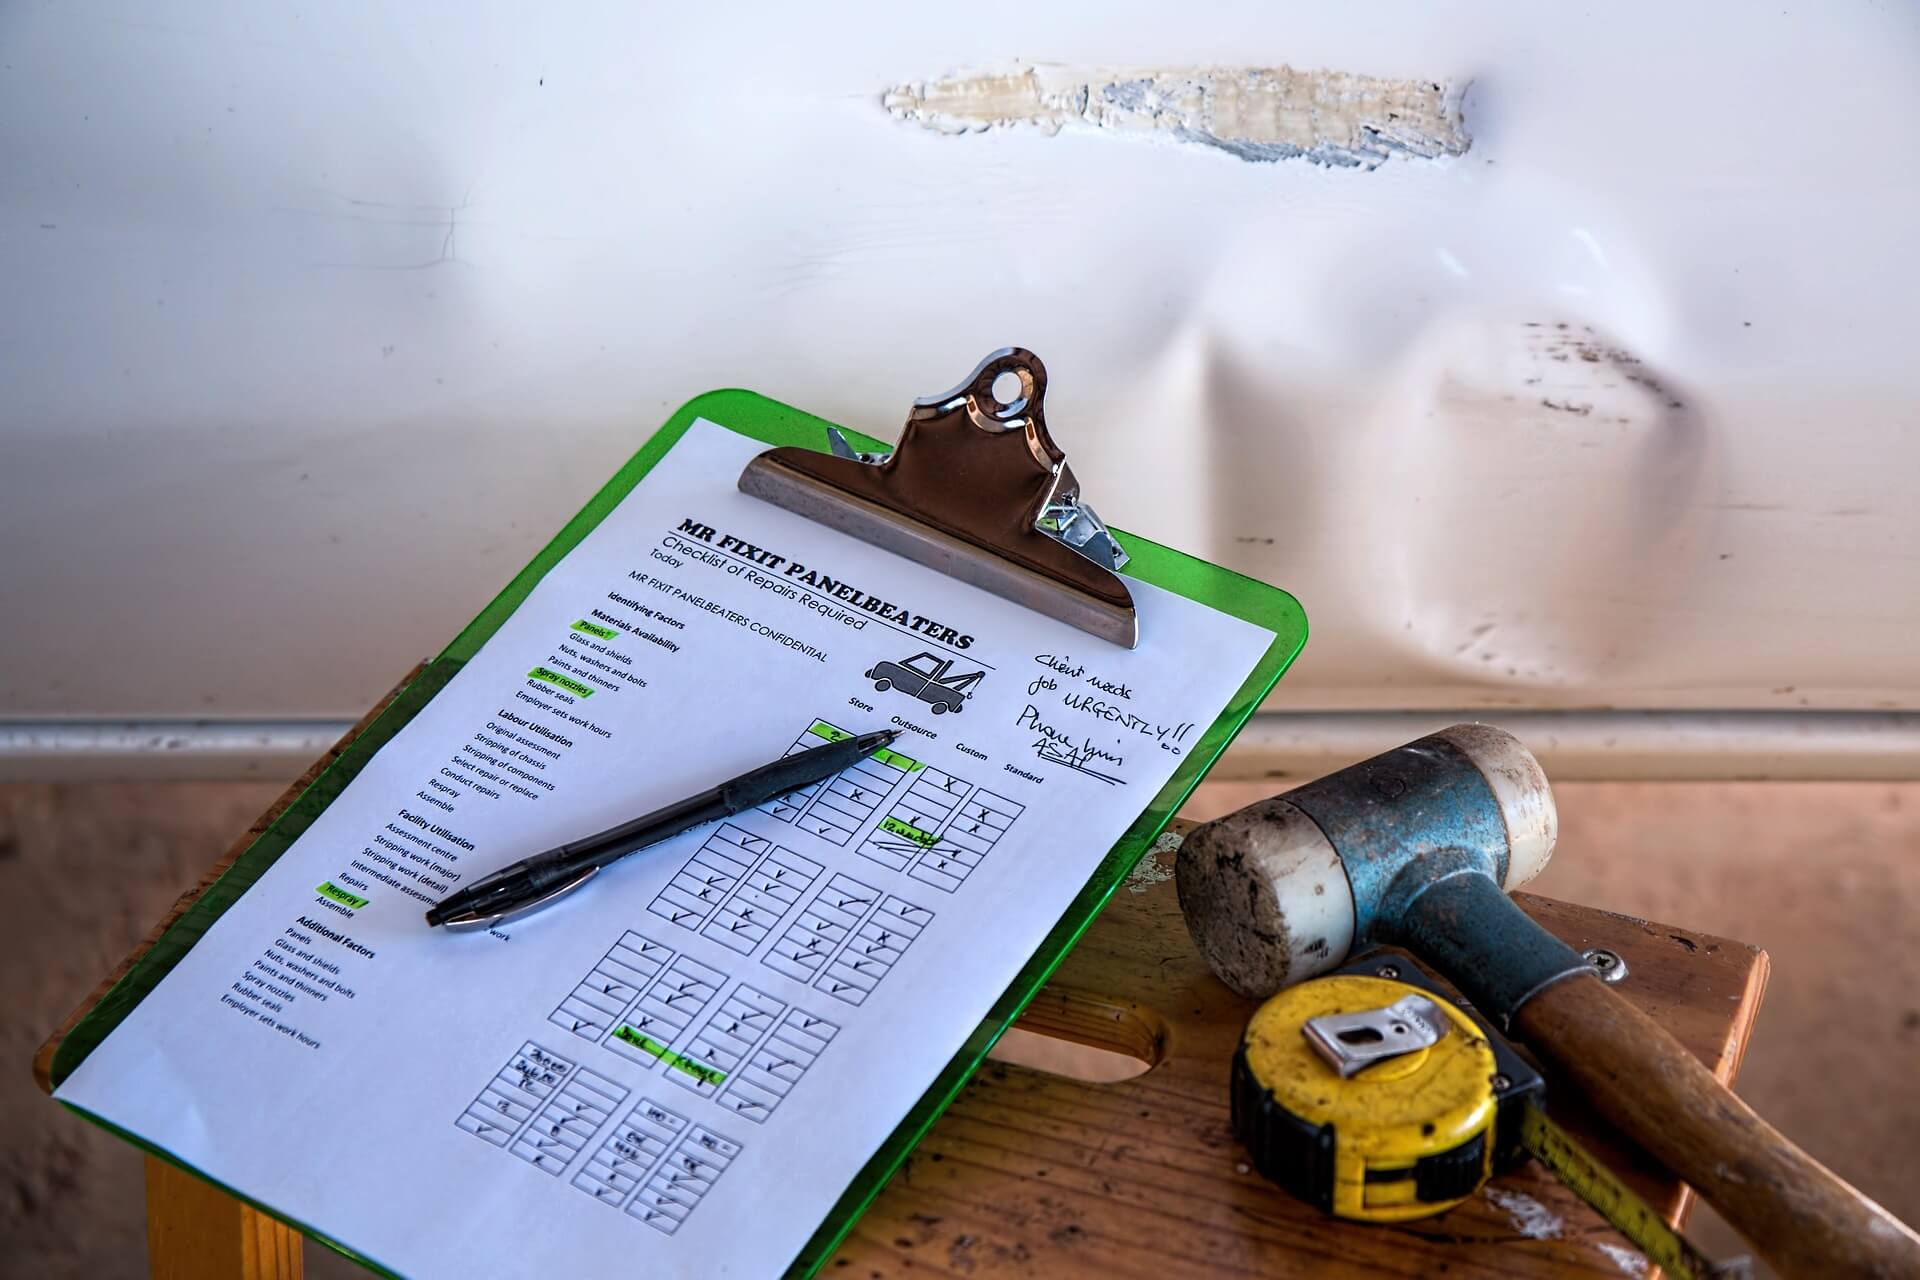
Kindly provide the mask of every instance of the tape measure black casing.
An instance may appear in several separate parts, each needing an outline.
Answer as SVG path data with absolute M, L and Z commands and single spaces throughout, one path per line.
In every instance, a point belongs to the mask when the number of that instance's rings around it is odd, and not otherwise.
M 1493 1170 L 1511 1165 L 1521 1154 L 1519 1117 L 1523 1105 L 1545 1088 L 1541 1077 L 1505 1041 L 1398 952 L 1373 952 L 1330 974 L 1276 996 L 1250 1024 L 1233 1057 L 1230 1091 L 1232 1126 L 1255 1168 L 1266 1178 L 1323 1212 L 1361 1220 L 1404 1220 L 1441 1212 L 1473 1192 Z M 1428 1123 L 1409 1123 L 1409 1114 L 1379 1114 L 1357 1099 L 1359 1090 L 1391 1091 L 1393 1083 L 1367 1077 L 1393 1065 L 1383 1062 L 1345 1081 L 1322 1062 L 1275 1087 L 1261 1079 L 1247 1053 L 1263 1014 L 1274 1011 L 1293 1035 L 1308 1016 L 1337 1011 L 1357 999 L 1363 1008 L 1385 1004 L 1410 990 L 1426 993 L 1455 1015 L 1456 1031 L 1447 1061 L 1419 1064 L 1448 1073 L 1447 1088 L 1415 1091 L 1422 1099 L 1445 1093 Z M 1367 1129 L 1342 1143 L 1342 1127 Z M 1334 984 L 1333 979 L 1364 978 L 1365 984 Z M 1302 1061 L 1285 1046 L 1294 1067 Z M 1410 1119 L 1425 1119 L 1416 1108 Z
M 1244 1039 L 1237 1049 L 1232 1064 L 1230 1104 L 1232 1129 L 1258 1173 L 1298 1198 L 1326 1212 L 1332 1213 L 1334 1132 L 1333 1123 L 1314 1124 L 1279 1105 L 1267 1088 L 1255 1079 L 1247 1062 Z

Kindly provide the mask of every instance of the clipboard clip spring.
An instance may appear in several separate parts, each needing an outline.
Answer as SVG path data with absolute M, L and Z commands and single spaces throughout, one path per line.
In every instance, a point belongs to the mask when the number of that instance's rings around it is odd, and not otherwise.
M 1064 454 L 1052 440 L 1042 414 L 1047 372 L 1037 356 L 1021 348 L 1005 348 L 988 355 L 955 389 L 914 402 L 898 445 L 887 455 L 858 452 L 838 429 L 827 428 L 829 453 L 794 446 L 768 450 L 750 461 L 738 481 L 742 491 L 1128 648 L 1138 645 L 1137 617 L 1130 593 L 1116 573 L 1128 555 L 1082 495 Z M 1010 399 L 1001 399 L 995 384 L 1010 375 L 1018 385 Z

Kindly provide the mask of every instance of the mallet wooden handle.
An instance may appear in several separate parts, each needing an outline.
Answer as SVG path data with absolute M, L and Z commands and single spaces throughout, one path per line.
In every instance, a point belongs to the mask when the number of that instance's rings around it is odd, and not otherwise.
M 1579 975 L 1557 982 L 1532 997 L 1513 1014 L 1513 1033 L 1589 1097 L 1599 1111 L 1708 1200 L 1783 1277 L 1920 1277 L 1920 1236 L 1788 1140 L 1715 1079 L 1705 1066 L 1655 1022 L 1592 976 Z

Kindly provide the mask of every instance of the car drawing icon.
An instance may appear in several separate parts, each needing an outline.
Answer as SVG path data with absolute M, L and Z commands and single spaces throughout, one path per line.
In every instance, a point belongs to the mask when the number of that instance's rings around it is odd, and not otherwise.
M 879 693 L 893 689 L 928 703 L 934 715 L 960 711 L 971 696 L 970 689 L 984 677 L 984 671 L 953 672 L 954 660 L 927 651 L 897 662 L 883 660 L 865 673 Z

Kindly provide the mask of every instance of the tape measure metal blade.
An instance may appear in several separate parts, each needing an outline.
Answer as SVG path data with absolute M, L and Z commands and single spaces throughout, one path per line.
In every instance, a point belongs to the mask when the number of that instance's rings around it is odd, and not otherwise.
M 1752 1273 L 1750 1262 L 1743 1257 L 1715 1264 L 1677 1232 L 1666 1220 L 1606 1167 L 1592 1157 L 1536 1105 L 1530 1103 L 1521 1110 L 1519 1132 L 1522 1146 L 1551 1170 L 1566 1185 L 1640 1249 L 1671 1280 L 1748 1280 Z

